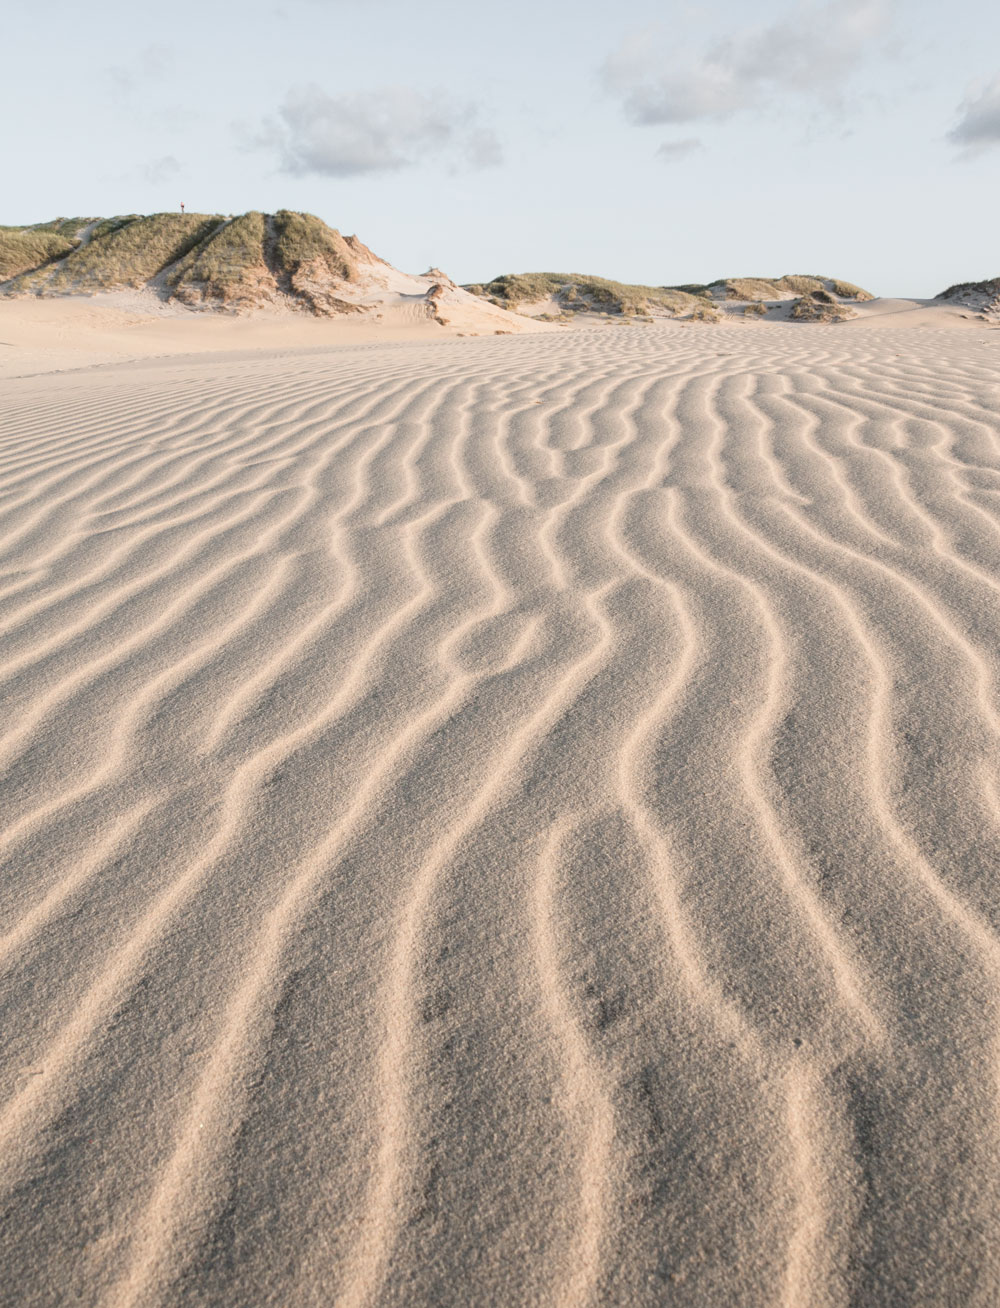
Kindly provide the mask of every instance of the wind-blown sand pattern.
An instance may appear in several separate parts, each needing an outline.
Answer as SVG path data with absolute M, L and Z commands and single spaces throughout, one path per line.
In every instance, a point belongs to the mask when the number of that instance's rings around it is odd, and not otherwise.
M 0 442 L 0 677 L 2 681 L 0 1303 L 182 1305 L 995 1304 L 1000 1296 L 1000 372 L 989 332 L 667 327 L 113 364 L 8 381 Z

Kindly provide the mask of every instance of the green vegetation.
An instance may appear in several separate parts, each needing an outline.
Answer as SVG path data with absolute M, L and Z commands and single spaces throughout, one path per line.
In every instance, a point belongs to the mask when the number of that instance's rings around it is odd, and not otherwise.
M 271 216 L 254 211 L 226 219 L 219 215 L 163 213 L 146 216 L 131 214 L 105 218 L 60 218 L 24 227 L 0 227 L 0 294 L 71 295 L 145 286 L 190 305 L 212 304 L 235 309 L 281 300 L 322 315 L 355 311 L 360 306 L 337 296 L 341 286 L 358 280 L 358 267 L 375 258 L 355 237 L 346 238 L 313 215 L 282 210 Z M 689 317 L 699 321 L 718 320 L 723 301 L 743 302 L 746 315 L 762 315 L 765 303 L 795 300 L 791 317 L 807 320 L 827 320 L 850 315 L 838 301 L 872 299 L 866 290 L 841 280 L 793 274 L 777 278 L 728 278 L 707 285 L 657 286 L 630 284 L 588 274 L 539 272 L 505 275 L 465 289 L 507 310 L 521 310 L 550 321 L 568 321 L 578 314 L 599 315 L 613 321 L 650 321 L 657 317 Z M 945 297 L 981 289 L 988 283 L 950 288 Z
M 465 289 L 489 299 L 500 307 L 512 310 L 523 304 L 536 304 L 550 299 L 564 312 L 600 312 L 628 316 L 647 316 L 655 310 L 672 315 L 690 312 L 698 304 L 695 296 L 670 288 L 626 284 L 599 277 L 577 274 L 545 273 L 505 274 L 485 284 L 468 284 Z
M 32 226 L 30 230 L 52 232 L 74 242 L 78 240 L 79 233 L 96 221 L 94 217 L 75 217 L 71 218 L 59 218 Z
M 757 301 L 745 305 L 743 311 L 744 316 L 759 316 L 766 315 L 767 311 L 766 305 L 763 302 Z
M 786 292 L 792 292 L 796 295 L 801 296 L 829 289 L 828 288 L 826 279 L 804 275 L 783 275 L 776 284 Z
M 936 299 L 964 298 L 974 294 L 980 294 L 992 296 L 1000 295 L 1000 277 L 977 282 L 960 283 L 951 286 L 937 295 Z
M 470 291 L 511 309 L 522 303 L 532 303 L 555 297 L 562 291 L 565 299 L 565 292 L 573 289 L 574 278 L 570 275 L 542 273 L 509 274 L 498 277 L 486 284 L 466 287 Z
M 854 300 L 859 302 L 870 301 L 875 298 L 873 294 L 854 284 L 843 280 L 834 278 L 829 280 L 828 287 L 834 294 L 840 297 Z
M 211 300 L 236 307 L 243 303 L 255 303 L 272 296 L 277 287 L 264 259 L 264 243 L 267 227 L 264 215 L 256 210 L 222 223 L 209 233 L 167 273 L 166 283 L 177 297 L 188 304 Z
M 824 289 L 820 289 L 798 299 L 793 303 L 789 317 L 797 321 L 820 322 L 835 322 L 854 317 L 853 311 L 841 303 L 829 292 Z
M 359 306 L 347 302 L 333 294 L 330 283 L 338 284 L 355 280 L 357 276 L 357 262 L 354 249 L 339 233 L 312 215 L 281 210 L 273 216 L 271 232 L 265 247 L 265 256 L 275 275 L 279 288 L 303 301 L 314 313 L 326 315 L 356 311 Z
M 13 292 L 29 291 L 57 294 L 85 293 L 143 286 L 204 238 L 219 220 L 202 215 L 158 214 L 147 217 L 101 222 L 88 243 L 72 250 L 56 264 L 23 274 L 9 287 Z
M 690 314 L 691 320 L 705 322 L 716 323 L 722 321 L 722 316 L 720 312 L 713 304 L 702 301 L 693 308 Z
M 273 260 L 278 270 L 294 279 L 295 274 L 309 266 L 318 267 L 340 280 L 353 280 L 356 276 L 356 264 L 348 244 L 340 234 L 313 215 L 282 210 L 274 215 Z
M 272 216 L 252 212 L 228 219 L 220 215 L 164 213 L 147 216 L 132 214 L 101 219 L 61 218 L 27 227 L 0 227 L 0 294 L 62 295 L 147 287 L 188 304 L 212 303 L 236 309 L 272 301 L 280 294 L 317 314 L 352 312 L 359 306 L 337 298 L 335 291 L 345 282 L 356 280 L 358 264 L 376 259 L 356 238 L 346 238 L 314 216 L 283 210 Z
M 0 281 L 5 281 L 40 267 L 70 253 L 74 248 L 73 244 L 64 237 L 50 230 L 16 229 L 0 229 Z
M 872 294 L 853 284 L 842 280 L 808 275 L 784 275 L 778 278 L 723 278 L 704 286 L 690 285 L 674 288 L 719 299 L 752 302 L 778 301 L 793 296 L 800 297 L 821 291 L 832 292 L 839 296 L 860 301 L 873 299 Z
M 97 220 L 90 235 L 91 242 L 110 235 L 141 219 L 143 215 L 131 214 Z
M 777 279 L 751 278 L 721 279 L 710 284 L 687 284 L 668 287 L 656 287 L 619 283 L 602 278 L 577 274 L 527 273 L 500 276 L 485 284 L 468 284 L 465 289 L 508 310 L 553 301 L 558 313 L 600 312 L 628 316 L 645 316 L 652 314 L 694 317 L 699 320 L 711 318 L 718 301 L 733 300 L 755 305 L 823 292 L 859 300 L 872 298 L 869 293 L 848 282 L 804 275 L 787 275 Z
M 79 217 L 75 218 L 59 218 L 38 224 L 0 225 L 0 232 L 43 232 L 62 236 L 71 241 L 77 241 L 78 233 L 97 220 L 93 218 Z
M 743 301 L 764 301 L 782 299 L 785 293 L 776 282 L 758 278 L 732 278 L 713 283 L 709 287 L 710 291 L 721 293 L 722 299 Z

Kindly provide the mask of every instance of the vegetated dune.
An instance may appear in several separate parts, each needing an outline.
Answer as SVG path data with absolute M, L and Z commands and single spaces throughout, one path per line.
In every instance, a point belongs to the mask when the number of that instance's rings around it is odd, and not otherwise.
M 722 279 L 713 283 L 663 287 L 626 284 L 598 277 L 556 273 L 503 274 L 486 284 L 468 284 L 466 289 L 506 309 L 533 316 L 564 321 L 578 315 L 620 315 L 644 318 L 685 318 L 704 321 L 720 321 L 725 312 L 752 306 L 753 312 L 776 310 L 773 320 L 839 321 L 854 315 L 844 301 L 864 302 L 874 298 L 869 292 L 842 279 L 789 275 L 776 279 L 744 278 Z
M 545 273 L 504 274 L 485 284 L 468 284 L 465 289 L 510 310 L 549 317 L 594 313 L 674 317 L 706 310 L 705 298 L 670 288 L 626 284 L 599 277 L 574 274 Z
M 809 292 L 794 300 L 789 312 L 789 318 L 794 321 L 829 322 L 843 321 L 854 316 L 850 308 L 830 292 L 821 289 L 816 291 Z
M 75 247 L 72 241 L 50 230 L 25 230 L 0 228 L 0 281 L 6 281 L 39 267 L 72 252 Z
M 404 274 L 379 258 L 355 236 L 345 237 L 312 215 L 283 210 L 273 215 L 251 212 L 237 216 L 170 213 L 120 216 L 108 219 L 57 220 L 36 227 L 0 229 L 0 297 L 73 296 L 140 291 L 159 303 L 193 309 L 244 313 L 265 310 L 293 310 L 322 318 L 408 308 L 412 315 L 443 326 L 455 321 L 476 330 L 524 331 L 524 321 L 470 295 L 436 269 L 420 277 Z
M 803 275 L 785 275 L 775 279 L 749 278 L 736 278 L 722 279 L 697 289 L 725 299 L 746 302 L 775 301 L 816 294 L 828 293 L 845 300 L 864 302 L 874 298 L 871 293 L 852 283 L 837 278 Z
M 655 328 L 137 363 L 10 380 L 0 418 L 0 921 L 0 1186 L 4 1216 L 2 1305 L 483 1304 L 766 1305 L 993 1304 L 1000 1296 L 997 1064 L 1000 985 L 1000 443 L 993 334 L 779 325 L 724 333 L 668 323 Z
M 935 298 L 973 310 L 979 318 L 991 322 L 1000 322 L 1000 277 L 977 282 L 960 283 L 949 287 Z

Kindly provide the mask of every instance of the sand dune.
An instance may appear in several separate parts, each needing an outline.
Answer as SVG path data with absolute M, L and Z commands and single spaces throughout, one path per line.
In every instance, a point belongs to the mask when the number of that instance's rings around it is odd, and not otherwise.
M 662 327 L 143 360 L 8 379 L 0 428 L 0 925 L 2 1304 L 135 1305 L 995 1304 L 1000 1296 L 1000 753 L 1000 434 L 997 338 L 986 330 L 907 332 L 869 322 L 863 331 L 821 326 Z

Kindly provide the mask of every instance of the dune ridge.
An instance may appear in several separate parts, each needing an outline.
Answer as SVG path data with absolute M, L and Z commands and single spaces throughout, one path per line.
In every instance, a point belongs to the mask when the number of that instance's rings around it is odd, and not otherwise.
M 1000 430 L 995 340 L 987 333 L 767 325 L 738 332 L 669 324 L 651 328 L 155 359 L 9 379 L 0 428 L 0 1020 L 1 1303 L 403 1305 L 447 1303 L 826 1305 L 995 1302 L 1000 1293 L 997 1076 L 1000 1072 Z

